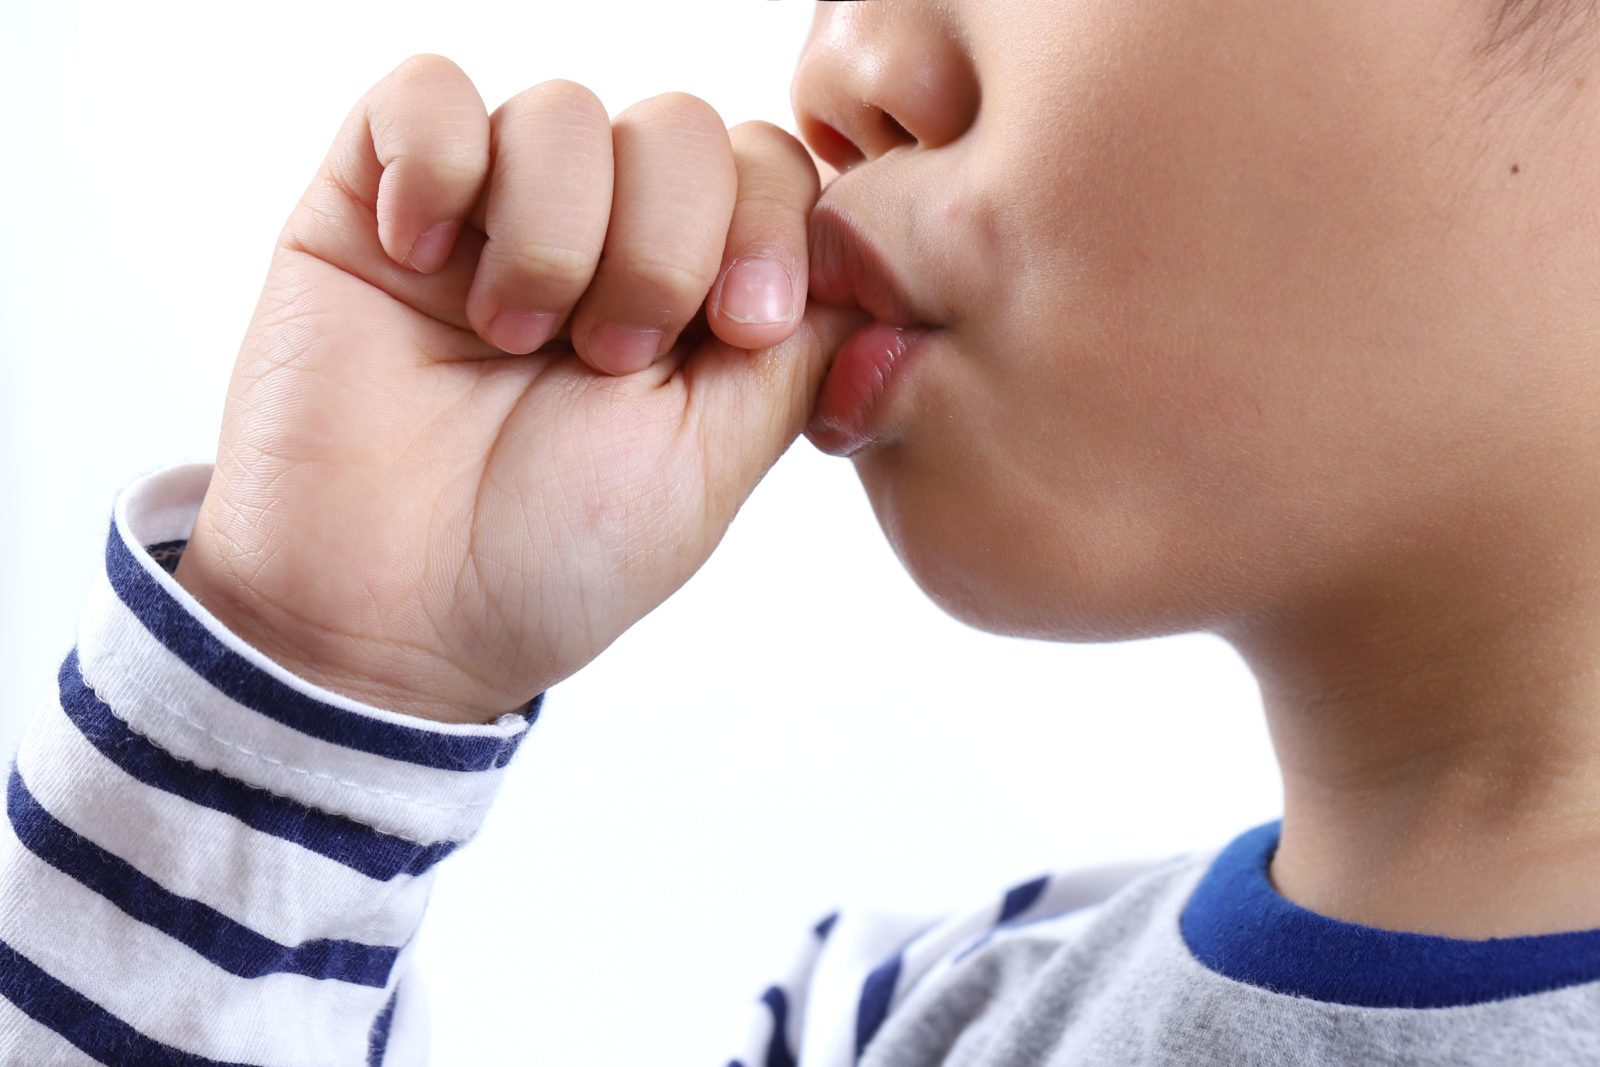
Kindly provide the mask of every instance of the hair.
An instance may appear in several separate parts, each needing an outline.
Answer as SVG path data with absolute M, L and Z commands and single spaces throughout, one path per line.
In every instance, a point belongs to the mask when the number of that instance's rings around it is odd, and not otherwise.
M 1502 60 L 1509 67 L 1543 71 L 1573 51 L 1589 32 L 1600 9 L 1600 0 L 1494 0 L 1489 32 L 1479 50 L 1483 58 Z

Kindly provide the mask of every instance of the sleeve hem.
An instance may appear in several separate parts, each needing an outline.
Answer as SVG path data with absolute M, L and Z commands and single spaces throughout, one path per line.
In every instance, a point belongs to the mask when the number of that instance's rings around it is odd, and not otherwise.
M 538 694 L 522 713 L 510 713 L 489 724 L 437 723 L 357 701 L 289 672 L 233 633 L 181 586 L 166 568 L 173 548 L 190 534 L 213 469 L 212 464 L 179 464 L 147 474 L 121 490 L 108 533 L 104 571 L 92 585 L 79 628 L 77 652 L 83 681 L 127 725 L 176 757 L 308 805 L 391 829 L 396 834 L 421 843 L 470 836 L 496 792 L 505 768 L 541 710 L 545 694 Z M 162 561 L 146 549 L 163 545 Z

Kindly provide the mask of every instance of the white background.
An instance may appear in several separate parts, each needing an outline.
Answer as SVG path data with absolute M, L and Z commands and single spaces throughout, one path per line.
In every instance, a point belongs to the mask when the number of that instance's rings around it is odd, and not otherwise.
M 1282 810 L 1254 679 L 1222 640 L 1201 633 L 1117 644 L 1063 646 L 984 635 L 945 616 L 912 584 L 883 540 L 848 461 L 825 456 L 800 439 L 751 498 L 710 563 L 682 591 L 583 671 L 555 689 L 481 836 L 443 868 L 418 948 L 432 998 L 434 1063 L 724 1064 L 763 987 L 781 974 L 812 921 L 846 899 L 936 909 L 965 902 L 1046 869 L 1210 847 Z M 660 91 L 683 90 L 707 99 L 729 125 L 760 117 L 794 129 L 787 88 L 813 9 L 801 1 L 357 4 L 285 1 L 267 4 L 8 4 L 0 34 L 0 371 L 0 740 L 9 754 L 30 711 L 52 691 L 120 486 L 158 465 L 213 458 L 225 385 L 277 233 L 348 109 L 367 87 L 412 52 L 442 52 L 469 72 L 489 106 L 552 76 L 590 85 L 612 113 Z

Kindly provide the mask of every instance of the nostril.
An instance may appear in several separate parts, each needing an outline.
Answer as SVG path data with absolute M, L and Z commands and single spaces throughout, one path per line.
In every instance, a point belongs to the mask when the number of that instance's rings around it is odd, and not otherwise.
M 841 172 L 863 161 L 865 156 L 849 138 L 827 123 L 816 119 L 807 119 L 802 122 L 803 138 L 811 144 L 816 154 L 834 168 Z
M 881 111 L 882 120 L 892 140 L 902 143 L 916 143 L 917 138 L 906 129 L 902 124 L 886 111 Z

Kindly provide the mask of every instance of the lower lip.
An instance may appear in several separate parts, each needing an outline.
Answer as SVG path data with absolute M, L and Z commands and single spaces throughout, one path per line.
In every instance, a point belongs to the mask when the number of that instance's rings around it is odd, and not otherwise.
M 823 384 L 804 434 L 822 452 L 845 457 L 874 441 L 874 412 L 880 407 L 891 380 L 920 348 L 931 331 L 925 327 L 896 327 L 873 321 L 849 337 L 839 350 Z

